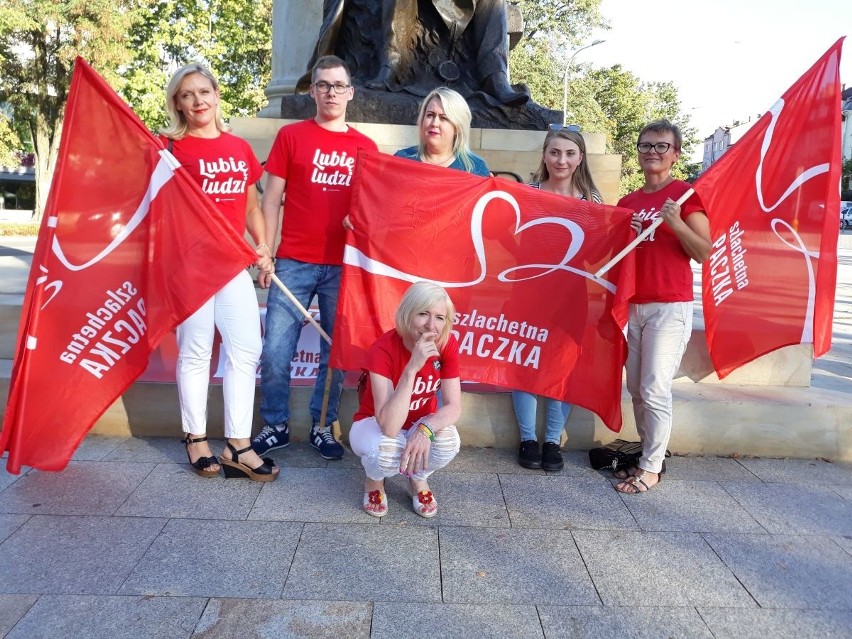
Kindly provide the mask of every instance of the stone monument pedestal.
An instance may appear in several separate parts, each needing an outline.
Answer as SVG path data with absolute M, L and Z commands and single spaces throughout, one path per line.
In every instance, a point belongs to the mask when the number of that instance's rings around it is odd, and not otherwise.
M 471 128 L 471 150 L 484 158 L 490 169 L 500 177 L 509 177 L 514 174 L 527 183 L 538 168 L 541 157 L 541 149 L 546 132 L 541 131 Z M 621 155 L 605 154 L 605 135 L 598 133 L 583 132 L 590 169 L 606 203 L 614 204 L 618 198 L 621 163 Z M 294 121 L 268 118 L 232 118 L 230 122 L 234 134 L 247 140 L 260 160 L 264 161 L 267 157 L 278 129 L 285 124 Z M 348 122 L 355 128 L 375 141 L 383 153 L 393 153 L 402 148 L 418 144 L 417 126 L 411 125 Z M 311 112 L 305 116 L 310 118 L 316 109 L 312 99 L 308 98 L 311 103 Z M 416 110 L 411 120 L 416 121 Z

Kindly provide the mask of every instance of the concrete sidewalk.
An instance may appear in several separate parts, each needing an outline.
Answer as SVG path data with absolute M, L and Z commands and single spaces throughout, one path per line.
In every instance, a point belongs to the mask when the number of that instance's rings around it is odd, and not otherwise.
M 458 637 L 848 637 L 852 628 L 852 507 L 852 465 L 802 460 L 672 457 L 664 481 L 644 496 L 621 495 L 613 490 L 610 473 L 591 471 L 584 452 L 568 452 L 565 470 L 556 474 L 519 468 L 510 450 L 463 448 L 458 458 L 431 482 L 440 505 L 438 517 L 427 521 L 414 515 L 400 478 L 388 482 L 390 512 L 381 522 L 360 511 L 363 472 L 351 452 L 340 462 L 327 462 L 301 443 L 272 454 L 284 468 L 280 480 L 266 484 L 220 478 L 205 481 L 190 472 L 178 439 L 89 437 L 64 473 L 29 472 L 19 477 L 0 473 L 0 636 L 18 639 L 69 637 L 101 638 Z
M 297 443 L 272 455 L 284 467 L 281 479 L 268 485 L 222 478 L 203 480 L 191 473 L 178 438 L 89 436 L 64 473 L 29 472 L 13 477 L 0 468 L 0 638 L 37 638 L 398 637 L 761 637 L 849 637 L 852 633 L 852 464 L 807 460 L 675 456 L 669 462 L 664 481 L 647 494 L 632 496 L 614 492 L 610 474 L 590 470 L 585 452 L 566 451 L 566 468 L 558 474 L 521 469 L 509 448 L 463 448 L 458 458 L 430 482 L 441 507 L 437 518 L 425 521 L 413 514 L 401 477 L 387 483 L 391 512 L 381 522 L 360 511 L 363 473 L 351 452 L 341 462 L 325 462 L 308 446 Z M 814 364 L 812 390 L 847 393 L 852 384 L 852 278 L 839 283 L 833 350 Z M 0 257 L 0 301 L 21 295 L 26 281 L 27 246 L 4 241 Z M 841 270 L 852 272 L 852 259 L 844 257 Z

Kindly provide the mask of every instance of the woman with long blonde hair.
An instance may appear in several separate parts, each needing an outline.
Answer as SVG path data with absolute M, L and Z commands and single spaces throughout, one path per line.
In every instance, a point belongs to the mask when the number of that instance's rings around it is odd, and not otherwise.
M 226 477 L 243 477 L 258 481 L 272 481 L 280 471 L 271 459 L 260 459 L 250 445 L 257 369 L 262 347 L 256 294 L 250 274 L 244 269 L 177 328 L 178 351 L 177 380 L 186 453 L 193 471 L 203 477 L 216 477 L 224 467 Z M 265 223 L 258 202 L 256 183 L 262 175 L 263 169 L 247 142 L 228 133 L 221 114 L 219 85 L 214 75 L 203 65 L 195 63 L 182 67 L 171 78 L 166 91 L 167 107 L 172 123 L 161 132 L 164 144 L 213 202 L 241 237 L 248 230 L 256 245 L 257 266 L 262 273 L 273 269 L 270 248 L 264 243 Z M 226 446 L 218 460 L 212 455 L 207 439 L 207 398 L 215 329 L 220 332 L 225 360 L 223 384 Z

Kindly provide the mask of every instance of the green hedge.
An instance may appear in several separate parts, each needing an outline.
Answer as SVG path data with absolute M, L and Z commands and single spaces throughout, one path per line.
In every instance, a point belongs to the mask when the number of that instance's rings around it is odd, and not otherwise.
M 37 236 L 38 234 L 40 225 L 34 222 L 30 223 L 22 223 L 0 222 L 0 236 Z

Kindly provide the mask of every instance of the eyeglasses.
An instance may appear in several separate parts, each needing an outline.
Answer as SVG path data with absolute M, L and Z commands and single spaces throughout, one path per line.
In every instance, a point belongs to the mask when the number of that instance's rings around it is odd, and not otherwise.
M 321 81 L 312 84 L 313 88 L 318 92 L 322 94 L 329 93 L 333 89 L 335 93 L 339 95 L 345 93 L 352 85 L 339 83 L 331 84 L 327 82 Z
M 674 146 L 673 144 L 661 142 L 652 144 L 647 142 L 641 142 L 636 145 L 637 150 L 641 153 L 645 154 L 650 153 L 652 149 L 661 155 L 665 154 L 668 150 Z
M 580 132 L 581 130 L 580 125 L 573 124 L 571 125 L 563 125 L 555 123 L 549 125 L 549 131 L 561 131 L 563 130 L 573 132 Z

